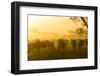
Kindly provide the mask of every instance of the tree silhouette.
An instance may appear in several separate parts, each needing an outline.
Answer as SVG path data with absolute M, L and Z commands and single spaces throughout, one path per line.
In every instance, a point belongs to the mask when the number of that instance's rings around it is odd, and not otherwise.
M 78 17 L 74 16 L 76 17 L 70 17 L 70 19 L 74 21 L 76 23 L 77 22 L 78 24 L 80 20 L 83 24 L 80 25 L 83 26 L 78 28 L 74 31 L 70 31 L 71 33 L 75 33 L 80 36 L 82 36 L 84 33 L 86 36 L 88 27 L 88 22 L 87 17 Z M 84 29 L 85 26 L 87 29 Z
M 84 18 L 85 17 L 80 17 L 82 21 L 83 21 L 85 26 L 88 28 L 88 25 Z
M 77 22 L 82 21 L 83 23 L 82 27 L 83 26 L 86 26 L 88 29 L 87 17 L 71 17 L 69 18 L 75 22 Z

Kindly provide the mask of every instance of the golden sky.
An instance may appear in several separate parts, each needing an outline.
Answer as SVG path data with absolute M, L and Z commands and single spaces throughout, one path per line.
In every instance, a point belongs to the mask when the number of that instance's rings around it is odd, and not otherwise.
M 33 28 L 35 28 L 40 31 L 43 32 L 53 32 L 61 34 L 67 34 L 65 33 L 71 30 L 73 30 L 79 27 L 81 27 L 77 25 L 76 27 L 75 23 L 71 20 L 70 21 L 69 17 L 55 16 L 35 16 L 31 15 L 28 17 L 29 23 L 28 28 L 29 30 Z
M 33 34 L 35 33 L 33 32 L 37 32 L 35 31 L 39 32 L 38 31 L 41 32 L 55 33 L 59 35 L 66 35 L 70 32 L 68 31 L 75 30 L 77 28 L 81 27 L 80 24 L 82 24 L 78 22 L 78 24 L 73 21 L 74 20 L 69 19 L 69 17 L 65 16 L 47 16 L 33 15 L 29 15 L 28 18 L 28 34 L 29 38 L 31 38 L 32 40 L 33 37 L 36 38 L 34 37 L 38 35 Z M 38 37 L 39 35 L 41 37 L 39 34 Z

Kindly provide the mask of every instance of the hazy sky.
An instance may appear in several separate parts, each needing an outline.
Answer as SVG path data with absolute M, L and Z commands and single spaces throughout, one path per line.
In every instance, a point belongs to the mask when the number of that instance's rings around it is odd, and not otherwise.
M 40 15 L 42 16 L 38 15 L 29 15 L 28 18 L 28 40 L 41 39 L 41 40 L 50 39 L 48 40 L 52 39 L 56 39 L 60 37 L 66 36 L 67 38 L 70 34 L 70 31 L 75 31 L 77 28 L 82 27 L 82 21 L 80 21 L 76 22 L 70 19 L 70 17 L 66 16 L 67 17 L 63 16 L 46 16 Z
M 74 30 L 79 27 L 81 26 L 78 24 L 74 24 L 76 23 L 68 18 L 70 17 L 65 16 L 67 17 L 61 16 L 41 16 L 29 15 L 28 18 L 28 29 L 30 30 L 35 28 L 36 29 L 40 31 L 41 32 L 51 32 L 59 34 L 67 34 L 70 30 Z

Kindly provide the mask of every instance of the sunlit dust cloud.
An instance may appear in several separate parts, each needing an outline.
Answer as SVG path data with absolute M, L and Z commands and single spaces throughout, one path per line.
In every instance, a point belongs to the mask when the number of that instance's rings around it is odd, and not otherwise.
M 69 32 L 74 30 L 80 27 L 81 27 L 82 21 L 77 22 L 79 23 L 73 21 L 73 20 L 70 19 L 70 17 L 64 16 L 49 16 L 35 15 L 29 15 L 28 18 L 28 40 L 31 40 L 38 39 L 38 38 L 42 40 L 49 39 L 55 39 L 63 37 L 68 37 L 68 36 L 70 33 Z

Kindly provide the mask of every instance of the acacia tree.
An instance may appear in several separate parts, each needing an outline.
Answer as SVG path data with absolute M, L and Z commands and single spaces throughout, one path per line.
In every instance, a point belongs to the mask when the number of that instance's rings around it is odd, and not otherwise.
M 71 17 L 69 18 L 75 22 L 83 21 L 81 22 L 83 22 L 82 26 L 86 26 L 88 29 L 88 22 L 87 17 Z
M 74 31 L 71 31 L 71 33 L 76 33 L 80 36 L 82 36 L 82 34 L 87 34 L 87 30 L 83 28 L 86 27 L 88 30 L 88 22 L 87 17 L 71 17 L 69 18 L 75 22 L 75 23 L 79 23 L 80 20 L 83 24 L 80 25 L 83 27 L 78 28 Z
M 83 21 L 85 26 L 88 28 L 88 26 L 87 22 L 84 17 L 80 17 L 82 21 Z

